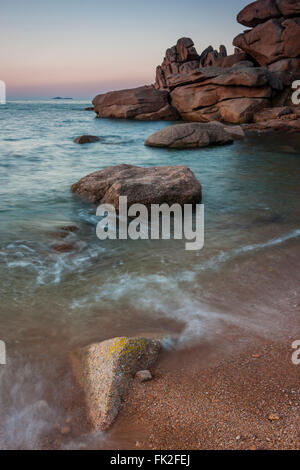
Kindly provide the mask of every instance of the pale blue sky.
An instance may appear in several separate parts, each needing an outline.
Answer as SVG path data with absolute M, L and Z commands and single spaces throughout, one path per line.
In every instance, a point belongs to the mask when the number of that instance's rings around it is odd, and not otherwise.
M 155 67 L 162 61 L 166 48 L 174 45 L 179 37 L 188 36 L 194 40 L 198 53 L 211 44 L 216 48 L 222 43 L 232 51 L 232 39 L 245 28 L 236 22 L 236 15 L 250 1 L 244 0 L 179 0 L 112 0 L 108 1 L 96 0 L 0 0 L 1 14 L 1 46 L 0 56 L 1 72 L 0 79 L 6 81 L 8 96 L 12 98 L 49 97 L 60 95 L 84 98 L 90 98 L 100 92 L 154 82 Z

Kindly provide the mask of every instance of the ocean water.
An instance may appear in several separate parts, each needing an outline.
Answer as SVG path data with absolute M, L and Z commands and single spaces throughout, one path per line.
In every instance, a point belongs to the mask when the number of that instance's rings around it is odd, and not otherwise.
M 184 151 L 147 148 L 143 144 L 147 136 L 171 123 L 159 122 L 154 123 L 95 119 L 95 113 L 83 111 L 89 102 L 63 101 L 11 102 L 0 108 L 0 339 L 5 341 L 7 349 L 7 366 L 0 366 L 0 448 L 26 448 L 72 446 L 72 442 L 57 443 L 55 435 L 69 415 L 80 421 L 82 411 L 75 398 L 77 393 L 68 359 L 69 352 L 76 347 L 116 336 L 155 333 L 170 336 L 169 344 L 176 349 L 207 341 L 219 341 L 225 333 L 237 328 L 262 335 L 276 335 L 287 322 L 279 306 L 279 284 L 284 289 L 294 288 L 293 280 L 298 269 L 300 230 L 300 136 L 270 134 L 248 137 L 229 146 Z M 96 236 L 96 208 L 74 197 L 70 191 L 70 185 L 90 172 L 121 163 L 144 166 L 187 165 L 202 183 L 205 208 L 205 245 L 202 251 L 184 251 L 184 241 L 100 241 Z M 98 143 L 79 146 L 72 141 L 81 134 L 91 134 L 101 137 Z M 68 253 L 57 253 L 53 247 L 62 243 L 73 243 L 76 249 Z M 80 229 L 63 237 L 61 226 L 77 225 Z M 90 438 L 77 433 L 76 438 L 82 447 L 88 444 Z M 97 446 L 105 437 L 96 435 Z

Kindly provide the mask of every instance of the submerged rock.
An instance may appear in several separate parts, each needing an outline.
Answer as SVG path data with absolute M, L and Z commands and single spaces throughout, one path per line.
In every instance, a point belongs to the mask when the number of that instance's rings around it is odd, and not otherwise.
M 185 166 L 176 166 L 154 167 L 146 168 L 124 164 L 108 167 L 103 170 L 91 173 L 72 185 L 71 191 L 93 203 L 107 203 L 111 204 L 118 210 L 120 196 L 127 196 L 129 205 L 136 203 L 141 203 L 148 207 L 152 204 L 159 204 L 166 203 L 170 205 L 174 203 L 185 204 L 196 204 L 201 202 L 201 186 L 191 170 Z
M 108 429 L 117 416 L 123 399 L 130 385 L 131 381 L 137 372 L 148 368 L 155 364 L 158 358 L 161 347 L 160 341 L 152 339 L 119 337 L 98 343 L 93 344 L 72 353 L 71 356 L 74 374 L 85 393 L 86 402 L 91 422 L 94 428 L 104 430 Z
M 59 245 L 55 245 L 52 247 L 55 252 L 60 253 L 67 253 L 75 250 L 75 246 L 72 244 L 61 244 Z
M 57 228 L 60 228 L 58 229 L 64 232 L 70 233 L 74 233 L 79 231 L 79 227 L 76 225 L 63 225 Z
M 74 139 L 74 142 L 79 144 L 83 144 L 96 142 L 100 140 L 99 137 L 90 135 L 83 135 Z
M 151 135 L 145 142 L 145 146 L 160 147 L 177 148 L 181 149 L 205 147 L 211 145 L 221 145 L 233 143 L 233 138 L 222 128 L 224 126 L 213 123 L 186 123 L 167 127 Z

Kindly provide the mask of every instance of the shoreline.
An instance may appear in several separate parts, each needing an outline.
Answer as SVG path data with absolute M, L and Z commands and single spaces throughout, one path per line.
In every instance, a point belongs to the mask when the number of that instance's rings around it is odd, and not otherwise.
M 293 365 L 291 361 L 293 338 L 278 342 L 263 341 L 258 338 L 241 353 L 231 355 L 218 363 L 205 366 L 194 364 L 203 353 L 201 346 L 193 349 L 165 354 L 154 371 L 154 379 L 145 385 L 135 381 L 116 422 L 107 436 L 104 449 L 112 449 L 197 450 L 238 449 L 242 450 L 279 449 L 300 449 L 300 444 L 298 431 L 300 422 L 299 407 L 300 396 L 299 387 L 299 366 Z
M 292 364 L 292 343 L 300 337 L 299 307 L 300 303 L 299 293 L 296 286 L 299 281 L 297 262 L 292 266 L 293 257 L 299 252 L 298 242 L 292 241 L 285 246 L 281 261 L 275 260 L 271 270 L 273 290 L 263 297 L 266 308 L 273 295 L 273 303 L 278 309 L 271 312 L 275 327 L 271 327 L 271 319 L 264 323 L 264 310 L 257 305 L 254 322 L 231 324 L 219 331 L 217 326 L 214 338 L 203 335 L 198 343 L 185 349 L 164 351 L 157 365 L 152 370 L 154 379 L 144 384 L 134 381 L 115 423 L 107 434 L 103 449 L 144 449 L 167 450 L 219 449 L 300 449 L 299 427 L 300 421 L 299 406 L 300 402 L 299 379 L 299 366 Z M 244 299 L 248 308 L 252 298 Z M 240 308 L 232 302 L 233 311 Z M 260 270 L 266 261 L 262 260 Z M 260 309 L 262 318 L 258 317 Z

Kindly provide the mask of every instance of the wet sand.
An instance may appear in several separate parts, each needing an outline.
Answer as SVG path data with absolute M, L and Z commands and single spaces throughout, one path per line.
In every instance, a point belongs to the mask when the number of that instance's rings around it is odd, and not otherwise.
M 290 338 L 283 342 L 265 342 L 256 338 L 256 342 L 250 346 L 241 354 L 228 357 L 217 364 L 203 365 L 203 350 L 199 348 L 187 351 L 167 354 L 155 370 L 153 381 L 143 384 L 135 381 L 116 423 L 109 434 L 105 447 L 112 449 L 116 448 L 114 442 L 119 441 L 119 448 L 124 449 L 251 449 L 300 449 L 300 415 L 299 411 L 300 397 L 300 367 L 293 364 L 291 360 L 292 351 L 291 344 L 295 338 Z
M 116 422 L 107 436 L 105 447 L 111 449 L 250 449 L 300 449 L 300 366 L 292 364 L 292 343 L 300 338 L 299 245 L 296 241 L 256 258 L 255 265 L 253 260 L 244 260 L 244 273 L 249 282 L 252 277 L 257 277 L 257 290 L 244 297 L 242 288 L 233 297 L 234 309 L 242 311 L 242 305 L 250 312 L 252 303 L 255 307 L 254 322 L 232 323 L 215 332 L 215 340 L 204 335 L 197 345 L 189 349 L 168 351 L 163 354 L 159 363 L 153 371 L 154 380 L 143 385 L 135 381 Z M 231 283 L 235 283 L 234 273 L 231 273 Z M 264 318 L 266 310 L 271 308 L 270 313 Z M 240 302 L 239 306 L 234 301 L 238 298 Z M 216 290 L 219 283 L 215 278 Z
M 202 336 L 194 335 L 193 328 L 174 333 L 175 343 L 172 348 L 163 352 L 153 372 L 153 380 L 142 385 L 134 380 L 117 419 L 108 433 L 94 433 L 89 425 L 83 395 L 72 377 L 70 365 L 67 360 L 69 347 L 56 342 L 51 345 L 53 350 L 61 351 L 55 362 L 56 366 L 49 375 L 49 348 L 44 353 L 44 362 L 40 357 L 35 367 L 39 369 L 44 366 L 48 381 L 44 383 L 43 400 L 35 411 L 47 421 L 28 440 L 23 428 L 31 422 L 31 411 L 23 426 L 12 427 L 14 439 L 6 444 L 7 448 L 82 449 L 156 449 L 160 450 L 219 449 L 300 449 L 300 366 L 292 363 L 292 343 L 300 338 L 300 246 L 298 240 L 291 240 L 283 245 L 228 263 L 226 273 L 212 273 L 215 303 L 212 308 L 224 307 L 224 314 L 212 322 L 203 323 Z M 26 377 L 19 393 L 30 393 Z M 35 369 L 32 364 L 29 377 L 35 376 Z M 11 436 L 11 428 L 6 427 L 2 431 Z M 145 333 L 149 325 L 144 321 Z M 8 392 L 7 397 L 8 403 L 12 395 Z M 44 403 L 52 405 L 49 410 Z

